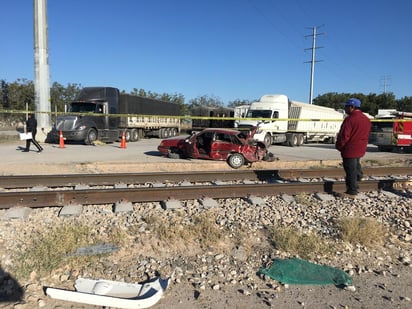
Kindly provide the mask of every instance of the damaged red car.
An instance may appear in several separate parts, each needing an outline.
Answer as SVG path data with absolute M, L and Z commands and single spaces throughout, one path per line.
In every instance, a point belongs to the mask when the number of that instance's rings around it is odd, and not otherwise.
M 198 159 L 221 160 L 226 160 L 229 165 L 233 168 L 239 168 L 244 165 L 259 161 L 272 161 L 276 158 L 268 151 L 264 143 L 253 140 L 253 135 L 256 129 L 249 131 L 241 131 L 230 129 L 209 128 L 198 132 L 194 132 L 190 137 L 173 137 L 162 140 L 158 147 L 158 151 L 163 155 L 172 158 L 189 158 Z

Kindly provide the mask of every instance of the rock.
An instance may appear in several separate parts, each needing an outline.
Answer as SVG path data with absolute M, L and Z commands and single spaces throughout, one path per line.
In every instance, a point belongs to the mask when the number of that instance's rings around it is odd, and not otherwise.
M 318 263 L 343 269 L 350 275 L 366 275 L 381 276 L 386 280 L 402 278 L 411 265 L 411 243 L 409 199 L 398 197 L 395 204 L 383 194 L 373 192 L 365 194 L 368 198 L 352 203 L 342 200 L 320 200 L 308 194 L 303 202 L 296 203 L 296 197 L 286 195 L 265 197 L 263 202 L 257 206 L 244 199 L 212 200 L 213 206 L 198 200 L 188 201 L 175 201 L 179 204 L 164 208 L 161 203 L 133 203 L 133 211 L 113 213 L 110 205 L 90 205 L 77 216 L 57 217 L 59 209 L 33 209 L 28 220 L 14 220 L 2 221 L 0 227 L 0 240 L 6 239 L 11 241 L 0 241 L 0 257 L 6 272 L 15 262 L 15 252 L 28 246 L 27 240 L 39 233 L 46 233 L 61 222 L 89 226 L 94 237 L 103 236 L 109 239 L 114 238 L 113 232 L 120 231 L 124 242 L 118 247 L 103 248 L 91 243 L 81 246 L 100 256 L 95 262 L 81 266 L 65 265 L 55 269 L 43 279 L 35 271 L 30 275 L 29 282 L 21 282 L 26 292 L 24 301 L 31 300 L 29 308 L 40 307 L 46 304 L 39 301 L 40 281 L 44 284 L 66 285 L 65 288 L 72 288 L 74 279 L 83 276 L 128 282 L 140 282 L 158 275 L 165 277 L 173 275 L 173 283 L 177 289 L 189 282 L 196 291 L 210 290 L 216 293 L 226 292 L 226 288 L 235 288 L 242 295 L 248 296 L 257 291 L 270 306 L 274 306 L 273 295 L 293 292 L 295 285 L 288 292 L 289 284 L 282 285 L 264 275 L 259 276 L 255 274 L 262 265 L 270 263 L 275 257 L 291 258 L 291 252 L 273 248 L 268 235 L 271 227 L 291 227 L 299 233 L 316 232 L 324 238 L 337 245 L 332 254 L 317 253 L 314 258 Z M 388 233 L 388 240 L 384 247 L 374 248 L 339 241 L 334 222 L 337 218 L 359 215 L 376 218 L 397 234 Z M 204 242 L 209 235 L 204 235 L 186 244 L 186 239 L 191 239 L 184 233 L 195 231 L 194 219 L 203 215 L 209 216 L 220 234 L 215 243 L 209 244 Z M 384 286 L 378 289 L 387 293 L 394 287 Z M 348 286 L 346 290 L 356 292 L 355 286 Z M 0 272 L 0 289 L 5 287 L 1 284 L 3 276 Z M 180 241 L 173 242 L 174 232 Z M 401 300 L 410 302 L 405 294 Z M 403 269 L 399 271 L 398 264 L 402 264 Z M 0 210 L 0 217 L 6 213 Z M 308 306 L 306 299 L 303 305 Z

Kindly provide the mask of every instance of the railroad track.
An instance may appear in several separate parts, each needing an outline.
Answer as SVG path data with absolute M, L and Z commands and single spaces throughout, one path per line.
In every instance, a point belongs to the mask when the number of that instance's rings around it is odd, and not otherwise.
M 289 170 L 242 170 L 218 172 L 213 171 L 205 172 L 166 173 L 112 174 L 98 174 L 86 175 L 82 174 L 62 175 L 0 176 L 0 187 L 4 189 L 0 193 L 0 209 L 25 206 L 33 208 L 63 206 L 75 203 L 83 205 L 115 203 L 120 201 L 137 202 L 154 202 L 174 199 L 181 200 L 207 198 L 235 198 L 251 196 L 262 196 L 275 195 L 283 193 L 294 194 L 301 192 L 311 193 L 320 192 L 331 193 L 345 191 L 345 186 L 343 180 L 344 174 L 340 168 L 314 170 L 303 169 Z M 393 168 L 368 168 L 363 170 L 367 180 L 360 183 L 360 191 L 393 190 L 408 188 L 412 186 L 412 167 L 397 167 Z

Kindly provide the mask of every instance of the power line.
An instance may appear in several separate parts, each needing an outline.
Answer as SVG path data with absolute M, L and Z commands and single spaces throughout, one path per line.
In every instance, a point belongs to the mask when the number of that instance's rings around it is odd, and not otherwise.
M 323 60 L 315 60 L 315 50 L 319 48 L 324 48 L 322 47 L 317 47 L 316 44 L 316 38 L 318 35 L 322 35 L 325 33 L 317 33 L 317 27 L 311 27 L 307 29 L 312 29 L 312 34 L 304 36 L 307 37 L 312 37 L 312 47 L 310 48 L 306 48 L 305 51 L 307 50 L 311 50 L 312 52 L 312 57 L 310 61 L 306 61 L 305 63 L 311 63 L 311 64 L 310 86 L 309 103 L 310 104 L 312 104 L 313 98 L 313 93 L 314 73 L 314 64 Z

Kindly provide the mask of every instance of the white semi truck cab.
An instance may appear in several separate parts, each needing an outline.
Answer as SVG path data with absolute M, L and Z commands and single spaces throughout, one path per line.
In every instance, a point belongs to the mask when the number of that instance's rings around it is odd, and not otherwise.
M 306 142 L 329 142 L 334 143 L 341 124 L 343 120 L 344 114 L 331 108 L 293 101 L 289 100 L 288 96 L 281 94 L 269 94 L 261 97 L 259 101 L 253 102 L 250 106 L 245 119 L 239 121 L 238 129 L 249 129 L 254 126 L 258 127 L 257 133 L 253 136 L 256 140 L 264 142 L 266 145 L 277 144 L 286 144 L 290 146 L 299 146 Z

